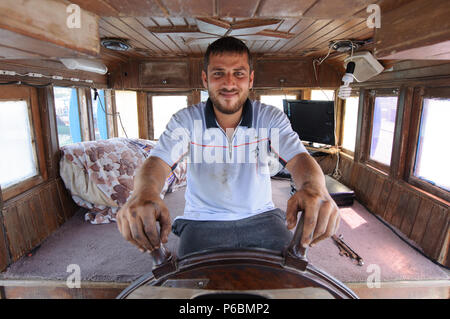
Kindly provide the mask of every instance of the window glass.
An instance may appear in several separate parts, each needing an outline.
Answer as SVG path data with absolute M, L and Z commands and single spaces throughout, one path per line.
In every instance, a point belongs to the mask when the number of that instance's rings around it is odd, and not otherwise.
M 38 174 L 36 154 L 34 150 L 35 146 L 32 136 L 32 130 L 30 122 L 29 109 L 26 101 L 0 101 L 0 146 L 2 157 L 0 161 L 0 184 L 2 188 L 6 188 L 19 182 Z
M 354 152 L 355 148 L 356 133 L 357 127 L 358 108 L 359 102 L 359 97 L 350 97 L 345 100 L 345 110 L 343 131 L 343 135 L 342 146 L 346 149 Z
M 311 100 L 321 100 L 334 101 L 334 90 L 311 90 Z
M 201 93 L 201 102 L 206 102 L 209 97 L 209 95 L 208 91 L 206 91 L 202 90 Z
M 450 99 L 424 98 L 423 107 L 421 119 L 414 171 L 414 175 L 437 186 L 450 191 L 450 167 L 449 163 L 450 153 L 450 148 L 446 146 L 450 138 L 450 130 L 449 126 L 450 112 Z
M 397 106 L 397 97 L 381 97 L 377 96 L 375 100 L 372 129 L 371 145 L 370 150 L 370 159 L 374 160 L 383 164 L 390 165 L 395 125 Z
M 283 101 L 284 99 L 291 100 L 296 100 L 296 96 L 294 95 L 261 95 L 260 99 L 261 103 L 274 106 L 278 108 L 283 111 Z
M 116 108 L 116 112 L 120 114 L 117 115 L 118 133 L 118 137 L 139 138 L 138 120 L 137 101 L 137 95 L 135 91 L 115 91 Z
M 92 107 L 93 111 L 94 126 L 95 136 L 95 140 L 102 140 L 108 138 L 107 128 L 106 111 L 106 106 L 105 99 L 104 90 L 97 90 L 98 94 L 98 98 L 95 98 L 95 91 L 91 88 Z
M 159 139 L 160 135 L 162 134 L 166 127 L 173 114 L 182 109 L 187 107 L 187 96 L 152 96 L 153 114 L 154 136 L 155 139 Z
M 74 88 L 54 87 L 55 110 L 56 114 L 57 127 L 59 146 L 80 142 L 82 140 L 81 135 L 80 120 L 79 116 L 78 99 L 76 89 Z

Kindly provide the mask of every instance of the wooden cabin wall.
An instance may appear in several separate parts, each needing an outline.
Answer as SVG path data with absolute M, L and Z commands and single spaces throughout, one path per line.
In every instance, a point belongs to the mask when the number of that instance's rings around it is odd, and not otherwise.
M 32 88 L 37 96 L 38 110 L 40 120 L 39 124 L 44 147 L 42 157 L 44 162 L 45 172 L 43 180 L 37 185 L 13 197 L 6 200 L 0 195 L 0 271 L 4 270 L 6 267 L 31 251 L 75 213 L 79 208 L 73 201 L 65 187 L 59 175 L 59 161 L 60 157 L 52 85 L 40 88 Z M 0 60 L 0 70 L 14 71 L 20 74 L 33 73 L 41 73 L 47 75 L 58 75 L 67 78 L 78 78 L 83 80 L 90 79 L 93 83 L 74 82 L 66 80 L 52 80 L 44 78 L 35 78 L 20 76 L 0 76 L 0 83 L 20 81 L 36 85 L 46 85 L 50 83 L 56 86 L 67 86 L 86 87 L 86 93 L 89 97 L 90 92 L 87 88 L 93 86 L 99 88 L 107 88 L 107 76 L 87 72 L 67 70 L 60 62 L 49 60 L 17 60 Z M 0 86 L 0 90 L 5 90 L 6 86 Z
M 398 115 L 402 126 L 394 137 L 393 154 L 390 172 L 383 172 L 365 162 L 360 153 L 367 138 L 361 130 L 357 133 L 356 142 L 356 154 L 348 154 L 341 152 L 339 158 L 340 181 L 355 191 L 356 199 L 371 212 L 377 215 L 396 228 L 405 236 L 416 243 L 426 255 L 446 266 L 450 266 L 449 241 L 449 231 L 450 213 L 449 202 L 407 182 L 406 162 L 405 153 L 409 147 L 407 138 L 411 130 L 409 125 L 413 100 L 412 95 L 415 89 L 422 87 L 450 87 L 450 63 L 443 61 L 403 61 L 395 64 L 392 72 L 385 72 L 374 78 L 370 82 L 360 83 L 360 107 L 358 123 L 359 128 L 368 124 L 367 107 L 367 95 L 371 89 L 399 87 L 405 98 L 399 97 L 400 102 Z M 325 174 L 332 174 L 336 166 L 337 155 L 317 159 Z

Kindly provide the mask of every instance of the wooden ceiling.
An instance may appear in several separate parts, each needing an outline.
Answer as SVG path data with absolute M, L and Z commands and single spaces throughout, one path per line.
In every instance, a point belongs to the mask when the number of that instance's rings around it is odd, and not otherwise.
M 199 0 L 71 0 L 82 8 L 99 16 L 99 38 L 111 37 L 126 39 L 132 48 L 129 52 L 119 53 L 101 48 L 101 54 L 104 60 L 111 60 L 129 58 L 139 58 L 186 56 L 196 56 L 204 53 L 208 45 L 220 36 L 231 35 L 240 38 L 246 42 L 252 53 L 273 56 L 313 56 L 318 57 L 327 54 L 329 41 L 340 39 L 367 40 L 374 36 L 374 29 L 367 28 L 366 19 L 370 15 L 366 11 L 367 6 L 378 1 L 369 0 Z

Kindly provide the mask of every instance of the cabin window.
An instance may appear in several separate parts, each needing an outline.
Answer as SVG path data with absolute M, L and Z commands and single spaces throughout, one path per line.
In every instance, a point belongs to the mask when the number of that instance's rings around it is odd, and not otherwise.
M 200 94 L 201 102 L 206 102 L 208 100 L 209 96 L 209 95 L 208 91 L 202 90 Z
M 0 160 L 0 185 L 3 201 L 7 200 L 22 193 L 35 186 L 43 182 L 47 179 L 47 172 L 45 164 L 44 145 L 42 134 L 37 92 L 35 88 L 20 86 L 8 86 L 0 86 L 0 148 L 2 156 L 2 160 Z
M 58 139 L 60 147 L 65 145 L 83 141 L 82 140 L 80 121 L 80 115 L 78 101 L 77 89 L 73 88 L 58 87 L 54 87 L 54 92 L 55 108 L 57 125 Z
M 95 140 L 101 140 L 108 139 L 108 128 L 106 114 L 107 110 L 106 105 L 105 94 L 104 90 L 97 90 L 98 96 L 95 96 L 95 91 L 91 88 L 92 109 L 93 115 L 93 120 L 95 136 Z
M 261 103 L 274 106 L 284 112 L 283 101 L 284 99 L 289 100 L 296 100 L 296 95 L 261 95 L 260 98 Z
M 160 136 L 164 131 L 167 125 L 173 114 L 182 109 L 187 107 L 187 95 L 178 96 L 172 95 L 170 96 L 152 96 L 153 115 L 153 119 L 154 135 L 155 139 L 159 139 Z
M 11 101 L 0 101 L 0 145 L 2 150 L 2 154 L 7 155 L 8 159 L 0 161 L 0 184 L 2 188 L 6 188 L 37 175 L 38 173 L 37 161 L 35 149 L 35 141 L 32 131 L 32 125 L 30 119 L 30 107 L 26 100 L 13 100 Z
M 139 138 L 138 118 L 137 95 L 135 91 L 120 91 L 116 90 L 115 93 L 116 110 L 118 126 L 118 137 Z
M 382 164 L 386 166 L 390 165 L 392 150 L 395 126 L 398 96 L 376 96 L 373 107 L 371 133 L 369 153 L 369 159 Z
M 424 98 L 423 101 L 415 159 L 415 163 L 413 171 L 413 175 L 421 180 L 450 192 L 450 173 L 449 164 L 450 153 L 449 148 L 444 145 L 450 140 L 450 132 L 448 120 L 450 119 L 450 98 Z
M 311 90 L 311 100 L 319 100 L 334 101 L 334 90 Z
M 353 96 L 346 99 L 345 102 L 344 111 L 343 132 L 342 147 L 347 150 L 354 152 L 355 150 L 356 135 L 357 127 L 358 110 L 359 104 L 359 96 Z

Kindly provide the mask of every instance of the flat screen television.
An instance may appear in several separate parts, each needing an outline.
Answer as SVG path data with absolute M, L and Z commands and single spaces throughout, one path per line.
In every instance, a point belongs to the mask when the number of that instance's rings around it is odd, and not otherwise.
M 293 129 L 299 136 L 302 141 L 313 143 L 317 143 L 335 146 L 335 130 L 334 107 L 334 101 L 300 100 L 283 100 L 284 111 L 287 115 L 291 123 Z

